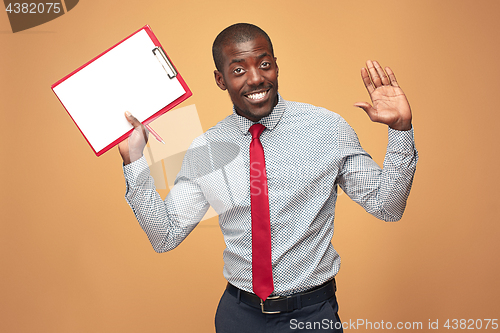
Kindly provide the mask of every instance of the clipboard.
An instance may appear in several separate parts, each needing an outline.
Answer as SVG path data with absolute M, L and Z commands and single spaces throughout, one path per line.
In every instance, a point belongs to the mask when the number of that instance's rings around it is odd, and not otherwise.
M 149 26 L 146 25 L 55 83 L 51 87 L 57 97 L 96 155 L 100 156 L 128 137 L 133 129 L 124 116 L 124 111 L 129 111 L 145 126 L 188 98 L 193 94 L 173 64 Z

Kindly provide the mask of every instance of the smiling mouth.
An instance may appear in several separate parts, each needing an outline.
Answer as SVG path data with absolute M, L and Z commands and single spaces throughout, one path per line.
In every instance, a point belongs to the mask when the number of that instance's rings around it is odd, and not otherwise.
M 253 101 L 257 101 L 262 100 L 266 97 L 269 90 L 268 88 L 268 90 L 246 94 L 245 97 L 246 97 Z

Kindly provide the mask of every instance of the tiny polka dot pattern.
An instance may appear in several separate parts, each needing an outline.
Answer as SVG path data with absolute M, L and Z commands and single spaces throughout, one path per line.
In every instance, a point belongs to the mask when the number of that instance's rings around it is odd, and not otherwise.
M 396 221 L 401 219 L 411 187 L 418 157 L 413 138 L 413 129 L 405 131 L 388 130 L 388 145 L 383 167 L 379 167 L 362 148 L 356 134 L 343 118 L 334 112 L 307 104 L 287 101 L 278 95 L 279 101 L 270 115 L 259 120 L 266 128 L 260 137 L 265 153 L 271 222 L 273 280 L 275 287 L 273 295 L 285 296 L 310 289 L 327 281 L 338 273 L 341 260 L 331 242 L 334 232 L 334 220 L 338 186 L 353 200 L 362 206 L 367 212 L 384 221 Z M 250 126 L 255 123 L 238 115 L 233 108 L 233 113 L 193 141 L 185 156 L 174 186 L 163 201 L 157 192 L 144 157 L 124 166 L 126 185 L 126 199 L 156 252 L 170 251 L 182 242 L 201 220 L 208 208 L 212 206 L 219 216 L 219 223 L 226 245 L 223 255 L 224 263 L 223 273 L 228 282 L 245 291 L 252 292 L 252 257 L 249 164 Z

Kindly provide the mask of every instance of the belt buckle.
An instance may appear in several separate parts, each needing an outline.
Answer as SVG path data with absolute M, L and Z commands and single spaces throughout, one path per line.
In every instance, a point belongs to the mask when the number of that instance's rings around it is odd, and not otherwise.
M 264 306 L 264 302 L 266 302 L 261 299 L 260 300 L 260 304 L 262 313 L 267 314 L 278 314 L 282 312 L 280 311 L 265 311 Z M 265 300 L 269 300 L 278 299 L 281 297 L 279 296 L 270 296 Z

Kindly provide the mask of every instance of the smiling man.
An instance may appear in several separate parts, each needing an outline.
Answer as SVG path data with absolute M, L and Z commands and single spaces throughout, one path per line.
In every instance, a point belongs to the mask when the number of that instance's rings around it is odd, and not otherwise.
M 127 186 L 126 198 L 156 252 L 173 250 L 197 225 L 211 205 L 219 215 L 219 223 L 226 244 L 223 275 L 229 282 L 218 306 L 215 323 L 217 332 L 342 332 L 342 324 L 338 315 L 335 278 L 340 268 L 340 257 L 331 244 L 334 228 L 334 220 L 338 186 L 369 213 L 384 221 L 396 221 L 402 218 L 418 159 L 414 145 L 410 106 L 390 67 L 384 70 L 377 62 L 368 61 L 360 73 L 374 105 L 362 102 L 354 104 L 365 110 L 371 120 L 388 125 L 389 140 L 383 170 L 379 167 L 361 147 L 354 131 L 338 114 L 312 105 L 284 100 L 278 92 L 278 67 L 271 40 L 265 32 L 254 25 L 240 23 L 228 27 L 219 34 L 213 44 L 216 84 L 223 90 L 227 90 L 233 104 L 233 113 L 195 140 L 185 156 L 181 170 L 167 198 L 163 201 L 156 191 L 142 152 L 148 138 L 145 129 L 132 115 L 126 114 L 135 129 L 129 139 L 119 144 Z
M 269 116 L 273 108 L 278 104 L 278 68 L 269 36 L 263 34 L 252 37 L 252 33 L 248 33 L 248 40 L 235 40 L 235 36 L 231 36 L 232 30 L 226 30 L 219 35 L 214 42 L 213 53 L 217 70 L 214 72 L 217 85 L 223 90 L 228 90 L 236 112 L 240 115 L 254 122 L 258 122 L 261 118 Z

